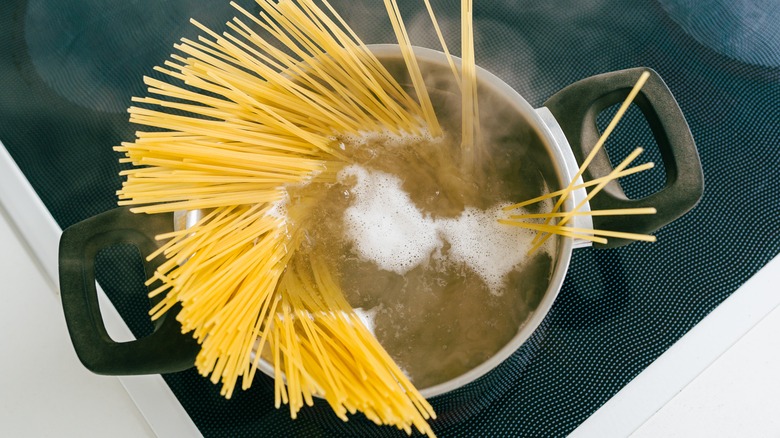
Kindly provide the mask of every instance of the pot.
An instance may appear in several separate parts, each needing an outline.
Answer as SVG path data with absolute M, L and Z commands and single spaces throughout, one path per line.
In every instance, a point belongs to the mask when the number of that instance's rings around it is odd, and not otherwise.
M 581 228 L 595 228 L 636 233 L 651 233 L 681 216 L 695 206 L 703 192 L 702 170 L 695 144 L 679 106 L 658 74 L 647 68 L 637 68 L 592 76 L 560 90 L 541 107 L 535 109 L 513 89 L 488 71 L 478 67 L 480 106 L 486 108 L 482 99 L 490 99 L 490 105 L 500 105 L 502 113 L 511 114 L 512 124 L 521 128 L 530 139 L 534 159 L 539 161 L 539 169 L 553 189 L 566 187 L 600 135 L 596 126 L 596 117 L 604 109 L 623 101 L 643 71 L 649 71 L 650 77 L 635 100 L 653 133 L 663 159 L 667 182 L 661 191 L 642 199 L 628 199 L 617 181 L 611 182 L 586 208 L 599 209 L 655 207 L 659 213 L 650 216 L 604 217 L 574 216 L 571 225 Z M 130 213 L 128 208 L 117 208 L 71 226 L 63 232 L 60 243 L 60 286 L 64 311 L 72 342 L 82 363 L 94 373 L 116 375 L 171 373 L 192 367 L 199 345 L 188 335 L 182 335 L 173 309 L 156 322 L 154 334 L 134 342 L 116 343 L 110 339 L 103 324 L 97 302 L 93 261 L 99 249 L 122 243 L 134 244 L 142 255 L 152 253 L 158 246 L 155 235 L 193 223 L 201 211 L 181 212 L 177 221 L 171 214 L 141 215 Z M 429 398 L 459 389 L 490 372 L 521 347 L 537 329 L 551 308 L 564 281 L 573 250 L 592 243 L 568 238 L 556 238 L 554 260 L 547 288 L 530 316 L 511 339 L 489 359 L 454 378 L 420 390 L 423 396 Z M 430 49 L 414 48 L 419 63 L 436 77 L 452 76 L 444 54 Z M 395 75 L 403 61 L 398 45 L 375 45 L 370 48 Z M 611 170 L 609 158 L 603 150 L 584 174 L 586 181 L 605 175 Z M 588 195 L 585 188 L 573 192 L 563 205 L 568 212 Z M 431 81 L 428 86 L 433 96 L 448 93 L 449 85 Z M 625 245 L 630 241 L 610 239 L 608 244 L 596 247 L 609 248 Z M 149 276 L 163 258 L 144 263 Z M 273 376 L 273 366 L 263 362 L 260 367 L 266 374 Z

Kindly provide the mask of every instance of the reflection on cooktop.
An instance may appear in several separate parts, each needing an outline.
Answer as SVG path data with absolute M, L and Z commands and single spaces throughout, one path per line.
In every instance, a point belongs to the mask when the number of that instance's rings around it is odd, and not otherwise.
M 59 0 L 55 8 L 46 0 L 29 0 L 25 18 L 25 39 L 30 57 L 37 72 L 48 86 L 60 95 L 75 104 L 99 111 L 124 113 L 129 105 L 131 96 L 143 95 L 145 87 L 141 79 L 143 75 L 151 73 L 153 66 L 161 64 L 173 50 L 173 46 L 183 35 L 192 38 L 197 34 L 189 21 L 190 16 L 209 26 L 220 27 L 235 14 L 228 2 L 197 0 L 164 1 L 160 2 L 84 0 Z

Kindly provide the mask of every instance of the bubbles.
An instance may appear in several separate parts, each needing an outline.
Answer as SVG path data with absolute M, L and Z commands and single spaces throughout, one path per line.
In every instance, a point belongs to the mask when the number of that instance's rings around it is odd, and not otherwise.
M 426 127 L 420 133 L 410 133 L 406 132 L 396 133 L 388 130 L 370 131 L 362 131 L 355 133 L 344 134 L 339 137 L 340 141 L 339 146 L 341 150 L 346 150 L 349 148 L 358 148 L 373 144 L 380 144 L 386 147 L 394 147 L 407 146 L 411 144 L 430 143 L 441 141 L 441 138 L 434 138 L 430 133 Z
M 400 178 L 384 172 L 367 169 L 358 165 L 351 165 L 339 172 L 339 180 L 344 181 L 351 177 L 355 179 L 355 185 L 349 190 L 354 200 L 344 213 L 346 239 L 352 243 L 358 256 L 375 263 L 379 268 L 402 275 L 429 262 L 432 257 L 445 259 L 452 263 L 463 264 L 479 275 L 495 296 L 500 294 L 507 274 L 523 262 L 529 247 L 532 233 L 518 227 L 508 227 L 497 223 L 501 205 L 483 211 L 472 207 L 466 208 L 459 217 L 434 219 L 418 209 L 407 193 L 402 190 Z M 442 254 L 446 243 L 447 247 L 446 254 Z
M 359 256 L 374 262 L 382 269 L 398 273 L 402 275 L 426 260 L 433 251 L 442 246 L 435 222 L 421 213 L 414 205 L 408 195 L 402 190 L 400 181 L 397 177 L 378 171 L 371 172 L 357 165 L 351 165 L 339 172 L 339 179 L 343 181 L 349 177 L 356 177 L 356 183 L 350 191 L 354 200 L 352 204 L 344 213 L 344 221 L 348 240 L 353 243 Z
M 452 261 L 465 264 L 480 276 L 495 296 L 502 292 L 505 276 L 523 262 L 530 247 L 530 239 L 533 235 L 531 231 L 515 227 L 508 227 L 497 222 L 502 206 L 497 206 L 489 210 L 483 211 L 471 207 L 467 208 L 458 219 L 446 219 L 439 221 L 438 227 L 442 235 L 451 246 L 449 253 L 449 257 Z
M 287 207 L 290 200 L 288 192 L 284 188 L 279 190 L 284 194 L 278 201 L 274 202 L 268 210 L 267 209 L 266 215 L 282 220 L 286 220 L 288 213 Z
M 496 222 L 507 214 L 498 211 L 504 204 L 541 195 L 547 190 L 536 157 L 544 151 L 523 126 L 498 130 L 499 138 L 484 144 L 485 150 L 473 172 L 464 172 L 460 165 L 460 146 L 458 131 L 449 130 L 442 138 L 388 132 L 362 133 L 334 138 L 335 145 L 343 144 L 351 162 L 323 173 L 332 180 L 315 181 L 299 189 L 288 188 L 290 222 L 303 225 L 312 238 L 302 243 L 300 251 L 327 262 L 337 275 L 348 304 L 363 311 L 362 319 L 393 359 L 418 387 L 427 387 L 452 379 L 493 357 L 523 326 L 548 287 L 555 247 L 527 256 L 532 233 Z M 297 202 L 305 200 L 306 208 L 298 215 Z M 544 211 L 549 205 L 537 207 Z

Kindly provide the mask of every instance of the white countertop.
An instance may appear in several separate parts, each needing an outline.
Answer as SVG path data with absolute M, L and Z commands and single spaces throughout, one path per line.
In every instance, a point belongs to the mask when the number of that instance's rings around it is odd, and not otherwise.
M 142 437 L 146 436 L 179 437 L 199 437 L 199 432 L 159 375 L 114 377 L 98 376 L 87 371 L 78 360 L 69 339 L 59 298 L 57 253 L 61 231 L 0 142 L 0 279 L 0 319 L 3 325 L 0 340 L 4 358 L 15 359 L 0 361 L 0 371 L 5 377 L 0 382 L 0 436 L 29 437 L 53 436 L 64 437 Z M 131 333 L 109 301 L 98 287 L 100 309 L 108 334 L 117 342 L 132 339 Z
M 54 286 L 42 272 L 34 256 L 15 230 L 5 209 L 0 204 L 0 276 L 2 283 L 0 298 L 0 344 L 4 360 L 0 361 L 0 409 L 0 435 L 18 437 L 69 436 L 116 436 L 135 437 L 154 436 L 153 432 L 118 379 L 113 377 L 97 376 L 86 370 L 78 360 L 69 339 L 61 306 Z
M 0 143 L 0 329 L 0 342 L 5 360 L 0 361 L 0 435 L 16 437 L 33 436 L 128 436 L 197 436 L 198 432 L 158 376 L 119 378 L 94 375 L 83 368 L 76 357 L 68 337 L 56 286 L 56 250 L 59 231 Z M 780 313 L 780 259 L 780 255 L 576 430 L 572 435 L 581 437 L 630 436 L 643 438 L 656 436 L 675 437 L 780 436 L 780 419 L 776 414 L 780 401 Z M 127 335 L 122 322 L 112 321 L 108 324 L 110 334 Z M 101 308 L 109 319 L 118 317 L 104 300 Z
M 780 435 L 780 379 L 778 375 L 780 362 L 780 306 L 776 308 L 690 383 L 633 434 L 634 438 L 707 436 L 705 437 L 776 437 Z
M 773 260 L 706 317 L 574 431 L 575 437 L 695 437 L 780 437 L 780 418 L 777 414 L 780 403 L 780 290 L 780 255 Z

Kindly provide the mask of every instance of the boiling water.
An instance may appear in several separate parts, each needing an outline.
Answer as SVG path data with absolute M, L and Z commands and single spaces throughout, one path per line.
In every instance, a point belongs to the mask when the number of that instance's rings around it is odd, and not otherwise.
M 491 143 L 474 166 L 465 171 L 459 160 L 459 143 L 453 139 L 435 140 L 423 137 L 370 136 L 338 139 L 353 163 L 334 170 L 337 177 L 288 190 L 289 218 L 307 233 L 299 250 L 301 256 L 325 258 L 336 275 L 350 304 L 357 308 L 374 335 L 419 389 L 452 379 L 489 359 L 515 335 L 545 294 L 553 267 L 553 239 L 533 256 L 526 256 L 533 234 L 526 230 L 496 223 L 502 206 L 538 195 L 546 189 L 541 170 L 535 167 L 538 159 L 529 152 L 529 133 L 521 129 Z

